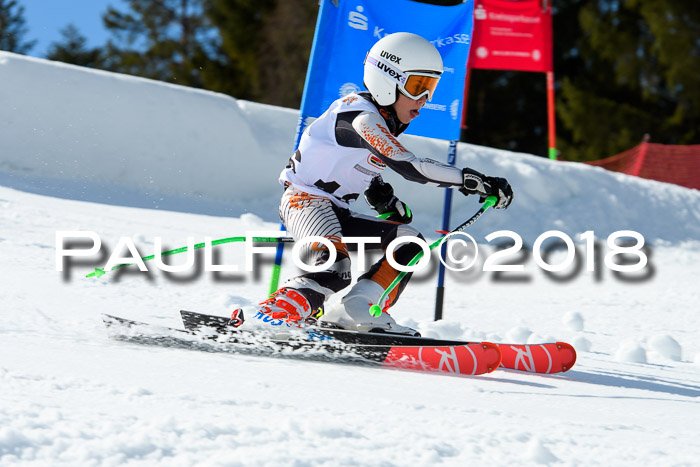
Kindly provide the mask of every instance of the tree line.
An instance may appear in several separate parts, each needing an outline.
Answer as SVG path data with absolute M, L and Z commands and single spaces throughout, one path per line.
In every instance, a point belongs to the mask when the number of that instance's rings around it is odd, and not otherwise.
M 556 95 L 557 143 L 562 159 L 582 161 L 608 157 L 635 146 L 648 134 L 653 142 L 672 144 L 700 144 L 700 11 L 695 0 L 553 0 L 554 60 Z M 224 93 L 240 99 L 299 109 L 318 9 L 318 0 L 128 0 L 124 9 L 109 6 L 101 17 L 110 37 L 104 45 L 88 48 L 87 39 L 70 23 L 61 32 L 61 37 L 51 44 L 45 58 L 88 67 L 129 74 Z M 466 125 L 462 140 L 470 143 L 542 155 L 547 155 L 546 84 L 544 74 L 493 70 L 472 70 Z M 0 50 L 28 54 L 35 45 L 25 21 L 23 7 L 15 0 L 0 0 Z M 454 4 L 461 0 L 419 0 L 427 3 Z

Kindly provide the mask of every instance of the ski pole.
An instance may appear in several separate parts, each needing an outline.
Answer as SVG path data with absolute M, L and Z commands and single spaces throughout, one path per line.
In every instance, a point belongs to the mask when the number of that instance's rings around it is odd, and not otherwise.
M 434 242 L 429 246 L 429 250 L 433 250 L 437 246 L 441 245 L 444 240 L 450 235 L 462 231 L 472 224 L 490 207 L 494 206 L 498 199 L 496 196 L 488 196 L 483 204 L 477 212 L 467 220 L 454 229 L 450 232 Z M 405 276 L 408 273 L 405 271 L 401 271 L 389 286 L 383 293 L 379 299 L 377 304 L 372 304 L 369 309 L 369 312 L 372 316 L 377 317 L 381 315 L 382 309 L 378 304 L 383 302 L 384 300 Z M 423 250 L 422 250 L 414 256 L 414 258 L 406 266 L 412 266 L 419 262 L 423 255 Z

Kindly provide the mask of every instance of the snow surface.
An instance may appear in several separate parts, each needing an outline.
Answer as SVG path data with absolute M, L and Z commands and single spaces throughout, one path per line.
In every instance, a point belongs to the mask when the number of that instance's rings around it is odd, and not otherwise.
M 566 374 L 547 376 L 500 370 L 481 377 L 456 377 L 313 362 L 138 346 L 109 339 L 99 317 L 102 312 L 177 327 L 179 308 L 226 316 L 233 306 L 254 304 L 265 296 L 271 259 L 258 261 L 254 273 L 208 273 L 198 270 L 178 274 L 124 269 L 94 280 L 84 276 L 103 264 L 121 236 L 131 237 L 143 255 L 152 254 L 156 235 L 169 247 L 184 246 L 187 236 L 224 238 L 255 230 L 276 230 L 277 176 L 291 149 L 297 112 L 238 100 L 225 96 L 0 52 L 0 277 L 3 305 L 0 314 L 0 465 L 576 465 L 698 465 L 700 430 L 700 191 L 634 178 L 582 165 L 460 144 L 457 164 L 508 177 L 517 195 L 510 210 L 488 212 L 468 230 L 479 242 L 482 261 L 468 272 L 448 274 L 444 320 L 433 322 L 435 267 L 417 274 L 392 313 L 398 321 L 416 326 L 427 336 L 519 342 L 566 340 L 578 349 L 577 365 Z M 517 232 L 530 247 L 545 230 L 557 229 L 576 239 L 581 262 L 587 251 L 576 235 L 592 229 L 601 245 L 594 273 L 571 267 L 552 276 L 539 269 L 527 249 L 508 259 L 525 264 L 523 273 L 480 273 L 483 257 L 494 252 L 484 237 L 501 228 Z M 640 231 L 648 243 L 649 264 L 642 272 L 615 274 L 603 265 L 607 235 L 622 229 Z M 430 238 L 440 225 L 443 190 L 411 185 L 388 176 L 415 213 L 417 226 Z M 93 230 L 103 239 L 102 252 L 58 273 L 56 269 L 56 231 Z M 404 143 L 418 154 L 444 160 L 447 143 L 406 135 Z M 244 247 L 230 244 L 220 248 L 220 263 L 244 265 Z M 456 197 L 452 219 L 464 219 L 478 208 L 476 199 Z M 296 274 L 287 253 L 282 277 Z M 561 251 L 548 258 L 553 265 L 564 258 Z M 185 254 L 171 260 L 182 265 Z

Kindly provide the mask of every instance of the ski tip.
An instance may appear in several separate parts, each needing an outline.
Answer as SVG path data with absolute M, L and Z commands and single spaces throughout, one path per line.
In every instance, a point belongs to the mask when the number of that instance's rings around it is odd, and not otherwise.
M 559 350 L 559 354 L 561 361 L 562 372 L 566 372 L 573 367 L 575 363 L 577 358 L 577 354 L 573 346 L 567 343 L 563 342 L 556 342 L 556 345 Z
M 490 342 L 481 342 L 481 345 L 484 351 L 484 353 L 489 355 L 488 363 L 486 369 L 486 373 L 491 373 L 495 371 L 501 364 L 502 354 L 498 345 Z

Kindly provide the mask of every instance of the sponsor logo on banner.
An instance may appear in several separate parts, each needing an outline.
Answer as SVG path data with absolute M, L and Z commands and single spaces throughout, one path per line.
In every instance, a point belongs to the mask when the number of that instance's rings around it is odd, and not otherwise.
M 503 13 L 489 13 L 488 18 L 493 21 L 499 21 L 511 23 L 536 24 L 541 23 L 541 16 L 527 16 L 522 14 L 518 15 L 515 15 Z
M 484 20 L 488 19 L 494 21 L 499 21 L 515 23 L 537 24 L 541 22 L 541 16 L 530 16 L 522 14 L 513 14 L 493 12 L 487 12 L 483 5 L 477 5 L 474 11 L 474 18 L 477 20 Z
M 474 19 L 479 25 L 474 30 L 473 44 L 469 67 L 481 69 L 495 69 L 546 72 L 552 69 L 551 44 L 551 10 L 542 8 L 540 0 L 523 0 L 515 2 L 506 2 L 499 0 L 476 0 Z
M 450 106 L 450 114 L 453 120 L 455 120 L 459 117 L 458 113 L 459 107 L 460 102 L 459 99 L 455 99 Z
M 368 17 L 362 14 L 364 10 L 363 6 L 358 5 L 356 8 L 356 11 L 351 11 L 348 16 L 348 25 L 352 28 L 360 30 L 368 30 Z
M 470 45 L 470 35 L 465 33 L 458 33 L 446 38 L 437 37 L 437 39 L 430 41 L 436 48 L 440 48 L 446 46 L 454 44 Z
M 446 105 L 427 102 L 426 103 L 423 107 L 424 109 L 440 111 L 444 112 L 448 109 Z
M 356 84 L 351 82 L 347 82 L 342 85 L 339 90 L 339 97 L 344 97 L 350 94 L 355 92 L 359 92 L 361 90 L 359 86 Z
M 369 17 L 363 14 L 364 10 L 364 6 L 358 5 L 354 10 L 349 12 L 347 24 L 350 27 L 357 30 L 365 31 L 369 31 Z M 469 45 L 471 41 L 470 33 L 458 33 L 446 38 L 439 37 L 430 41 L 437 49 L 448 45 L 457 44 Z M 378 40 L 390 34 L 385 28 L 378 26 L 374 26 L 373 33 L 373 37 Z M 401 58 L 383 51 L 381 57 L 386 59 L 394 63 L 400 64 Z

